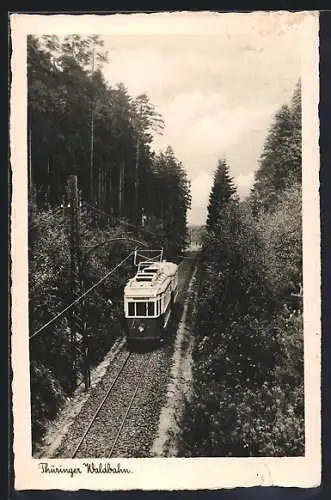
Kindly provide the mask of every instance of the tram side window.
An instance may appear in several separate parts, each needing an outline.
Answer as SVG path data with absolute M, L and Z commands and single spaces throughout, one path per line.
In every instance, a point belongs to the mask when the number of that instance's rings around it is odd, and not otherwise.
M 131 316 L 135 316 L 135 311 L 134 302 L 128 302 L 128 315 Z
M 136 316 L 146 316 L 146 302 L 136 302 Z

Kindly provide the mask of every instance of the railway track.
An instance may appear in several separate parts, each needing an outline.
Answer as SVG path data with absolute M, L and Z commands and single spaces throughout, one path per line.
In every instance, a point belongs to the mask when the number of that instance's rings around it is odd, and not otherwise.
M 139 353 L 129 352 L 108 389 L 85 429 L 70 458 L 86 458 L 90 457 L 111 458 L 119 442 L 123 428 L 127 421 L 137 393 L 145 378 L 149 363 L 153 353 Z
M 54 446 L 49 456 L 56 458 L 109 458 L 113 456 L 148 456 L 148 451 L 153 430 L 154 416 L 158 413 L 163 397 L 159 388 L 166 379 L 168 370 L 167 363 L 172 347 L 172 343 L 178 327 L 178 321 L 181 316 L 188 285 L 196 259 L 194 254 L 183 258 L 179 264 L 180 271 L 178 301 L 169 330 L 169 341 L 158 349 L 146 352 L 128 351 L 124 346 L 117 352 L 100 384 L 91 390 L 89 397 L 79 411 L 74 420 L 62 420 L 68 427 L 61 425 L 59 444 Z M 157 379 L 148 375 L 157 372 Z

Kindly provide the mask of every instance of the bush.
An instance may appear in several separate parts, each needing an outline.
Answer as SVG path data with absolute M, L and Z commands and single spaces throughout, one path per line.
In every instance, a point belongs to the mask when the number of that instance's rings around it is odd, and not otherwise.
M 302 300 L 298 297 L 302 283 L 302 221 L 301 198 L 301 189 L 299 185 L 295 185 L 283 193 L 282 199 L 277 206 L 273 213 L 260 215 L 256 223 L 257 230 L 263 243 L 262 253 L 266 268 L 266 275 L 270 288 L 272 288 L 275 299 L 280 306 L 284 304 L 293 309 L 302 309 Z
M 41 363 L 42 362 L 31 361 L 30 366 L 30 383 L 32 399 L 32 403 L 31 407 L 32 411 L 31 418 L 32 418 L 33 440 L 35 441 L 41 438 L 45 430 L 45 424 L 47 420 L 52 419 L 56 416 L 58 410 L 65 399 L 65 393 L 54 372 Z
M 47 327 L 30 341 L 31 379 L 32 434 L 34 444 L 40 439 L 46 427 L 47 420 L 54 418 L 65 399 L 74 389 L 72 367 L 70 333 L 70 320 L 72 311 L 78 319 L 81 328 L 87 319 L 87 332 L 90 336 L 89 343 L 89 360 L 92 367 L 98 363 L 123 331 L 122 325 L 123 315 L 123 291 L 125 283 L 134 270 L 133 259 L 128 259 L 118 270 L 87 295 L 84 300 Z M 29 251 L 29 310 L 30 336 L 72 302 L 70 264 L 69 229 L 65 213 L 61 210 L 38 212 L 33 206 L 30 212 Z M 88 289 L 103 277 L 132 251 L 132 242 L 112 242 L 121 235 L 134 236 L 128 232 L 124 233 L 122 228 L 118 226 L 98 228 L 85 212 L 81 212 L 81 240 L 84 263 L 81 276 L 83 281 L 80 293 Z M 80 382 L 83 377 L 83 367 L 80 361 L 77 374 Z M 144 237 L 140 235 L 135 237 L 144 242 Z
M 195 347 L 195 356 L 193 396 L 187 404 L 179 453 L 184 456 L 224 456 L 228 457 L 269 456 L 299 456 L 304 454 L 304 397 L 303 374 L 302 319 L 300 315 L 290 317 L 276 316 L 272 325 L 261 324 L 253 320 L 251 327 L 255 323 L 253 338 L 261 341 L 261 345 L 257 347 L 255 343 L 251 343 L 251 331 L 244 322 L 235 328 L 238 337 L 234 338 L 234 329 L 221 335 L 217 349 L 210 338 L 204 339 Z M 287 334 L 284 339 L 284 326 Z
M 272 213 L 254 218 L 247 204 L 228 203 L 213 231 L 209 231 L 205 239 L 201 257 L 201 267 L 198 276 L 198 306 L 193 355 L 193 397 L 187 402 L 179 453 L 185 456 L 298 456 L 304 454 L 304 396 L 303 373 L 303 323 L 300 297 L 295 297 L 291 294 L 298 290 L 301 278 L 301 208 L 299 187 L 294 187 L 285 193 L 283 200 Z

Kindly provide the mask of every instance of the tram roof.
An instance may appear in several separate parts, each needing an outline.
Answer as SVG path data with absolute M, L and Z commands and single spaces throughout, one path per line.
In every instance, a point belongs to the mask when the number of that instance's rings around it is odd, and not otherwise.
M 171 277 L 174 276 L 178 268 L 176 264 L 164 261 L 162 262 L 151 262 L 141 263 L 146 265 L 140 266 L 136 275 L 128 281 L 124 291 L 126 296 L 132 297 L 147 296 L 151 297 L 162 293 L 168 285 Z

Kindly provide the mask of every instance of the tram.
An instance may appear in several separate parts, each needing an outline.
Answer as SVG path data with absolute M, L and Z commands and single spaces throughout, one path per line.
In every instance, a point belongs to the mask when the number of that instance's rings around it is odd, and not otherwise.
M 163 341 L 165 337 L 168 323 L 175 303 L 178 295 L 178 267 L 176 264 L 162 260 L 162 250 L 159 255 L 159 260 L 153 259 L 142 260 L 137 264 L 138 269 L 134 277 L 129 280 L 124 289 L 124 310 L 125 318 L 126 338 L 129 345 L 136 341 L 153 340 Z

